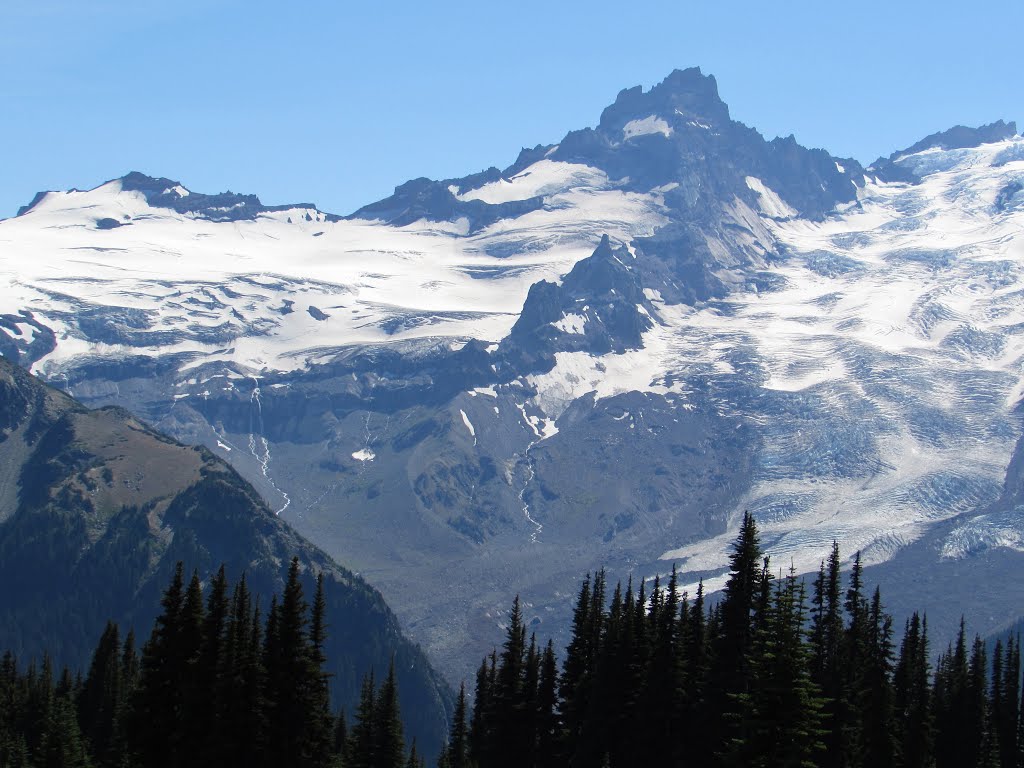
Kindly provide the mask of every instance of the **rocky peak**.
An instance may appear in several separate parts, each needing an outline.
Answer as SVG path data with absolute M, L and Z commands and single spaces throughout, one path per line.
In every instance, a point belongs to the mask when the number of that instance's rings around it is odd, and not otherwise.
M 648 119 L 652 116 L 659 117 L 671 124 L 698 123 L 704 125 L 726 124 L 730 119 L 728 107 L 720 98 L 715 77 L 701 73 L 699 66 L 682 70 L 675 70 L 660 83 L 646 92 L 639 86 L 620 91 L 614 103 L 602 112 L 599 129 L 609 133 L 620 131 L 632 121 Z
M 517 374 L 550 369 L 556 352 L 584 351 L 597 355 L 643 347 L 642 335 L 651 325 L 654 308 L 645 297 L 638 272 L 631 264 L 633 257 L 626 248 L 614 249 L 606 234 L 592 255 L 577 263 L 560 285 L 542 280 L 531 287 L 519 319 L 502 345 L 501 354 L 507 370 L 514 370 Z

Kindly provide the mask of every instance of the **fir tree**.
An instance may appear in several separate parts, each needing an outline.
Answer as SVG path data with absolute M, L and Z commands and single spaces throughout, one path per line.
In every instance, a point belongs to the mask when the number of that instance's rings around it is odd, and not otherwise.
M 929 684 L 930 664 L 926 622 L 915 612 L 907 622 L 894 675 L 894 693 L 895 735 L 900 763 L 904 768 L 925 768 L 933 764 L 932 696 Z
M 153 768 L 172 768 L 186 761 L 180 742 L 180 729 L 167 726 L 181 723 L 184 705 L 183 695 L 188 659 L 184 651 L 183 633 L 185 596 L 183 578 L 183 564 L 178 562 L 173 579 L 161 601 L 162 611 L 142 652 L 139 681 L 133 700 L 132 710 L 126 730 L 131 750 L 136 754 L 139 762 Z
M 376 733 L 377 717 L 377 699 L 372 669 L 368 676 L 363 681 L 360 699 L 355 715 L 355 721 L 348 737 L 346 768 L 375 768 L 377 764 L 377 755 L 376 751 L 378 738 Z
M 716 639 L 717 652 L 708 688 L 713 694 L 710 705 L 715 712 L 730 714 L 716 723 L 715 749 L 731 750 L 736 741 L 744 739 L 745 723 L 734 708 L 748 693 L 752 677 L 751 656 L 756 628 L 755 615 L 764 594 L 764 576 L 766 568 L 755 521 L 750 513 L 746 512 L 730 557 L 730 572 L 719 608 L 721 618 L 719 635 Z
M 125 693 L 123 680 L 122 649 L 118 627 L 112 622 L 108 622 L 95 651 L 78 700 L 78 721 L 89 748 L 98 765 L 113 765 L 116 761 L 117 720 L 121 712 Z
M 537 768 L 553 768 L 560 764 L 558 760 L 559 728 L 557 713 L 557 667 L 553 643 L 549 640 L 541 657 L 540 676 L 538 687 L 537 722 Z
M 475 704 L 470 724 L 469 741 L 469 753 L 471 762 L 476 765 L 481 766 L 485 765 L 489 752 L 489 714 L 491 707 L 492 690 L 493 686 L 487 656 L 482 661 L 476 675 L 475 698 Z
M 469 768 L 469 738 L 467 719 L 467 704 L 464 684 L 461 684 L 445 753 L 448 768 Z
M 395 676 L 394 660 L 391 661 L 388 674 L 376 698 L 374 713 L 374 768 L 402 768 L 405 761 L 405 748 L 399 706 L 397 684 Z
M 806 607 L 803 587 L 792 568 L 790 574 L 776 584 L 772 601 L 755 636 L 750 661 L 751 680 L 748 689 L 736 695 L 745 726 L 729 744 L 727 750 L 729 764 L 769 768 L 788 766 L 808 768 L 815 765 L 814 758 L 822 749 L 822 702 L 819 692 L 810 675 L 808 647 L 803 637 Z

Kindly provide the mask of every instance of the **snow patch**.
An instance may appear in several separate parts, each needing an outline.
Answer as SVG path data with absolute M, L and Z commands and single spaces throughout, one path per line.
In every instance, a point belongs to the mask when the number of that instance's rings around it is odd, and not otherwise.
M 477 441 L 476 432 L 474 427 L 470 420 L 465 411 L 460 409 L 460 413 L 462 417 L 463 422 L 472 437 L 474 442 L 474 446 L 477 445 Z
M 626 141 L 642 136 L 649 135 L 660 134 L 666 137 L 672 136 L 672 129 L 665 120 L 655 115 L 653 115 L 640 119 L 635 119 L 626 123 L 623 128 L 623 136 Z
M 764 184 L 760 179 L 748 175 L 745 180 L 748 187 L 758 195 L 761 211 L 768 216 L 775 219 L 789 219 L 797 216 L 798 212 L 790 206 L 776 193 Z
M 577 335 L 581 335 L 585 333 L 586 317 L 578 314 L 569 313 L 559 320 L 550 324 L 565 333 Z

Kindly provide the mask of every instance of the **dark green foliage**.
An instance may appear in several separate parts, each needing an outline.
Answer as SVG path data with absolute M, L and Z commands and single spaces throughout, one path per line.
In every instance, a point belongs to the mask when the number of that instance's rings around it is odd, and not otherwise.
M 900 758 L 899 764 L 908 768 L 926 768 L 934 763 L 933 739 L 933 694 L 929 686 L 930 671 L 927 623 L 915 612 L 907 623 L 893 680 L 894 698 L 894 723 L 897 754 Z
M 787 766 L 806 768 L 816 765 L 815 758 L 823 750 L 822 701 L 816 684 L 811 680 L 808 647 L 804 639 L 805 600 L 803 588 L 792 571 L 787 578 L 776 583 L 773 598 L 754 637 L 749 667 L 751 677 L 746 692 L 737 695 L 742 723 L 737 736 L 726 745 L 727 764 L 752 767 Z
M 931 673 L 926 620 L 915 614 L 906 623 L 897 656 L 892 628 L 878 589 L 867 600 L 857 556 L 844 593 L 838 547 L 819 571 L 808 610 L 804 584 L 794 573 L 772 579 L 749 515 L 736 545 L 726 593 L 719 605 L 707 606 L 701 585 L 693 602 L 680 589 L 674 567 L 667 583 L 617 585 L 606 602 L 604 572 L 584 580 L 577 599 L 571 638 L 559 673 L 553 646 L 526 637 L 521 601 L 515 599 L 509 617 L 505 642 L 480 663 L 472 714 L 462 686 L 439 768 L 629 768 L 633 766 L 781 768 L 1021 768 L 1020 641 L 997 642 L 990 655 L 979 638 L 968 648 L 965 626 Z M 65 670 L 56 678 L 49 658 L 21 672 L 10 653 L 0 659 L 0 765 L 4 768 L 79 768 L 240 765 L 249 768 L 417 768 L 425 764 L 415 739 L 407 752 L 394 662 L 378 689 L 372 669 L 364 680 L 351 728 L 343 714 L 332 718 L 324 668 L 328 628 L 322 578 L 310 604 L 304 596 L 301 564 L 291 561 L 282 598 L 273 598 L 265 624 L 243 577 L 232 589 L 222 568 L 205 588 L 195 573 L 186 586 L 182 566 L 176 569 L 149 640 L 137 658 L 131 633 L 122 644 L 116 624 L 106 625 L 84 680 Z M 746 671 L 739 677 L 724 666 L 731 657 Z
M 449 739 L 443 754 L 445 768 L 469 768 L 469 736 L 467 718 L 467 704 L 464 684 L 460 688 L 453 719 Z
M 664 588 L 656 577 L 648 597 L 647 584 L 616 586 L 606 603 L 603 573 L 584 579 L 577 597 L 571 635 L 557 682 L 552 644 L 540 653 L 533 639 L 526 645 L 518 599 L 512 607 L 504 645 L 482 661 L 476 680 L 476 702 L 469 730 L 469 765 L 592 768 L 715 766 L 826 768 L 941 768 L 945 766 L 1016 768 L 1020 747 L 1015 735 L 1009 748 L 1000 742 L 1003 733 L 1020 731 L 1019 651 L 1001 650 L 990 676 L 986 674 L 984 646 L 977 642 L 969 660 L 964 632 L 932 678 L 926 622 L 916 613 L 906 624 L 897 656 L 891 617 L 885 612 L 880 592 L 865 593 L 859 556 L 855 556 L 845 588 L 837 545 L 819 572 L 808 611 L 803 583 L 793 572 L 780 579 L 771 578 L 752 517 L 746 516 L 735 548 L 727 588 L 719 605 L 707 607 L 701 586 L 693 602 L 679 594 L 675 571 Z M 457 721 L 439 768 L 462 766 Z

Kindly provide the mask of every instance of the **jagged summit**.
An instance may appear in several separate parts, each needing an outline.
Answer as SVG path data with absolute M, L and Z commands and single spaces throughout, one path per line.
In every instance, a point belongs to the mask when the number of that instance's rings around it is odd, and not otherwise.
M 532 285 L 519 318 L 501 347 L 502 370 L 514 370 L 517 374 L 551 370 L 557 353 L 584 352 L 597 356 L 641 348 L 643 333 L 651 327 L 656 310 L 644 294 L 640 276 L 634 265 L 635 258 L 626 247 L 614 248 L 609 237 L 605 234 L 592 255 L 577 262 L 559 285 L 544 280 Z
M 215 221 L 209 207 L 256 211 L 258 198 L 210 196 L 199 213 L 176 213 L 201 197 L 169 180 L 130 175 L 91 192 L 46 195 L 32 214 L 0 222 L 0 351 L 93 406 L 117 403 L 188 442 L 202 443 L 237 467 L 286 517 L 380 585 L 408 623 L 450 669 L 499 642 L 493 610 L 514 578 L 542 623 L 558 617 L 565 583 L 598 564 L 649 576 L 683 560 L 689 585 L 702 576 L 709 591 L 727 561 L 728 525 L 745 509 L 755 513 L 774 556 L 813 571 L 837 533 L 876 563 L 952 515 L 969 515 L 998 497 L 1020 432 L 1021 358 L 1024 353 L 1024 142 L 1006 122 L 981 135 L 933 137 L 894 164 L 914 170 L 926 184 L 882 183 L 877 174 L 788 137 L 770 140 L 730 117 L 712 77 L 684 69 L 649 90 L 628 89 L 589 127 L 522 153 L 514 167 L 440 181 L 415 179 L 354 217 L 332 222 L 310 209 Z M 949 557 L 969 558 L 980 543 L 1008 541 L 1024 553 L 1024 518 L 1014 497 L 1008 516 L 974 522 L 942 544 Z M 994 137 L 999 143 L 942 149 Z M 101 217 L 125 223 L 104 231 Z
M 676 69 L 660 83 L 645 92 L 640 85 L 620 91 L 614 103 L 603 111 L 598 128 L 607 131 L 621 130 L 631 121 L 652 114 L 674 122 L 680 121 L 714 125 L 728 122 L 730 118 L 728 107 L 720 98 L 716 81 L 713 75 L 704 75 L 698 67 L 682 70 Z

